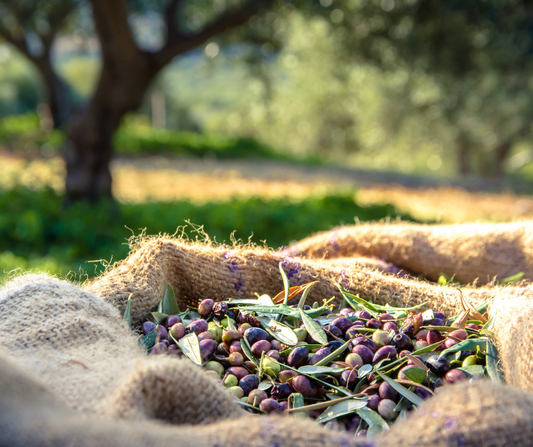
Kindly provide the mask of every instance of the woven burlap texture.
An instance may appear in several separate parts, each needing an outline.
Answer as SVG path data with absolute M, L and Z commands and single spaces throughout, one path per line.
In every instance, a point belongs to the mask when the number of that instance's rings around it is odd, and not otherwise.
M 45 446 L 75 445 L 93 447 L 104 444 L 110 446 L 135 446 L 171 443 L 175 446 L 299 446 L 303 447 L 365 445 L 380 447 L 409 445 L 464 446 L 529 445 L 533 430 L 533 401 L 531 395 L 507 386 L 486 382 L 450 387 L 439 393 L 408 420 L 398 424 L 386 436 L 372 440 L 357 439 L 340 432 L 326 431 L 316 424 L 287 417 L 243 417 L 226 392 L 187 361 L 158 357 L 150 359 L 133 347 L 124 357 L 114 346 L 134 346 L 135 338 L 124 324 L 116 310 L 95 296 L 72 285 L 42 276 L 20 277 L 0 290 L 0 309 L 11 309 L 0 318 L 1 345 L 8 351 L 12 361 L 0 353 L 0 407 L 10 409 L 0 413 L 0 444 L 13 447 L 30 445 Z M 93 342 L 109 348 L 101 351 L 90 349 Z M 162 426 L 161 422 L 184 424 L 176 427 Z M 39 336 L 27 331 L 39 325 Z M 530 326 L 528 318 L 518 321 L 521 326 Z M 103 389 L 96 400 L 93 395 L 99 387 Z M 110 326 L 103 332 L 104 320 Z M 201 429 L 190 425 L 205 424 Z M 509 356 L 507 362 L 513 364 L 513 358 Z
M 478 282 L 483 284 L 491 282 L 494 278 L 503 279 L 520 272 L 524 272 L 524 279 L 533 280 L 533 221 L 527 222 L 494 224 L 420 225 L 405 223 L 378 223 L 347 226 L 316 234 L 291 245 L 283 251 L 288 256 L 302 256 L 316 259 L 361 256 L 377 257 L 416 274 L 421 274 L 430 279 L 436 280 L 442 272 L 464 283 Z
M 320 280 L 309 295 L 309 302 L 322 300 L 333 296 L 337 298 L 336 303 L 340 303 L 341 296 L 336 284 L 340 284 L 349 291 L 373 302 L 398 306 L 408 306 L 428 302 L 431 307 L 439 309 L 451 315 L 462 311 L 460 295 L 465 296 L 474 306 L 500 292 L 517 296 L 530 293 L 531 287 L 526 283 L 509 288 L 503 287 L 467 287 L 460 289 L 437 286 L 433 283 L 402 278 L 371 269 L 362 268 L 355 263 L 351 264 L 347 261 L 340 265 L 316 260 L 288 257 L 282 253 L 260 248 L 214 246 L 167 238 L 156 238 L 143 243 L 125 260 L 87 286 L 87 290 L 92 291 L 123 312 L 129 296 L 133 293 L 132 302 L 135 324 L 145 321 L 162 297 L 165 287 L 171 283 L 181 303 L 196 306 L 204 297 L 219 300 L 231 298 L 253 298 L 255 293 L 274 295 L 284 289 L 278 267 L 281 262 L 292 286 Z

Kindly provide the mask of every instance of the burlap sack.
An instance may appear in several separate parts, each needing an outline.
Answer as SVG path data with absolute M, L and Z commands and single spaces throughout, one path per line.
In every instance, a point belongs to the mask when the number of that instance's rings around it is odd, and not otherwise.
M 421 274 L 430 279 L 436 280 L 442 272 L 464 283 L 478 282 L 484 284 L 491 282 L 494 278 L 503 279 L 520 272 L 524 272 L 524 279 L 533 280 L 533 221 L 518 223 L 441 225 L 429 226 L 404 223 L 384 224 L 365 224 L 341 227 L 327 232 L 320 233 L 293 244 L 284 250 L 286 256 L 303 256 L 316 259 L 361 256 L 377 257 L 416 274 Z
M 340 293 L 335 284 L 339 284 L 351 292 L 379 304 L 389 303 L 394 306 L 406 306 L 429 302 L 430 307 L 437 308 L 451 315 L 462 311 L 460 296 L 462 293 L 474 306 L 498 293 L 504 293 L 519 296 L 531 293 L 532 287 L 526 283 L 512 287 L 466 287 L 461 289 L 437 286 L 432 283 L 383 274 L 377 270 L 360 268 L 356 263 L 338 265 L 316 260 L 288 257 L 283 253 L 260 248 L 215 246 L 166 238 L 151 239 L 139 246 L 129 257 L 92 283 L 87 288 L 115 306 L 122 313 L 131 292 L 136 324 L 144 321 L 160 300 L 168 283 L 172 284 L 180 303 L 196 306 L 201 299 L 208 298 L 221 300 L 233 297 L 242 298 L 254 298 L 254 292 L 273 296 L 282 290 L 283 286 L 278 266 L 281 261 L 292 286 L 320 280 L 309 295 L 309 302 L 322 300 L 333 296 L 337 297 L 336 303 L 340 302 Z
M 434 309 L 450 312 L 459 308 L 456 289 L 402 279 L 371 270 L 334 266 L 318 261 L 287 258 L 283 254 L 250 248 L 214 247 L 159 238 L 141 245 L 128 259 L 82 290 L 71 284 L 41 276 L 28 276 L 14 280 L 0 289 L 0 343 L 15 364 L 0 358 L 0 408 L 10 408 L 9 412 L 0 412 L 0 445 L 85 445 L 89 447 L 100 445 L 154 445 L 161 442 L 177 445 L 241 446 L 250 445 L 265 446 L 372 445 L 377 446 L 402 445 L 527 446 L 533 433 L 531 362 L 533 348 L 530 342 L 532 305 L 530 284 L 504 288 L 466 289 L 462 292 L 474 302 L 499 293 L 493 311 L 497 316 L 495 331 L 507 380 L 517 388 L 487 382 L 450 387 L 423 406 L 419 412 L 384 436 L 373 440 L 354 439 L 343 433 L 327 431 L 312 422 L 279 417 L 265 418 L 245 416 L 224 390 L 187 361 L 168 358 L 149 358 L 137 348 L 135 338 L 121 320 L 123 306 L 130 292 L 134 292 L 133 305 L 135 321 L 141 322 L 160 299 L 167 281 L 173 284 L 181 304 L 195 304 L 203 297 L 250 296 L 253 291 L 274 294 L 282 289 L 277 263 L 282 262 L 293 285 L 316 279 L 321 281 L 313 297 L 318 300 L 335 293 L 335 281 L 379 303 L 407 304 L 427 300 Z M 204 424 L 201 428 L 189 424 Z

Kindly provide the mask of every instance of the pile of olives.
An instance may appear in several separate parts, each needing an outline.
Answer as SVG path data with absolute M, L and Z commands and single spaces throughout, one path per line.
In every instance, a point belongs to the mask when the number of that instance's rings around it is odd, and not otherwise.
M 150 354 L 187 356 L 203 367 L 205 373 L 217 381 L 249 410 L 259 413 L 282 413 L 315 419 L 333 429 L 343 429 L 364 437 L 404 416 L 424 400 L 429 398 L 442 387 L 466 380 L 476 380 L 485 375 L 486 340 L 480 333 L 486 321 L 464 319 L 453 327 L 447 316 L 440 312 L 408 310 L 378 306 L 369 303 L 368 309 L 359 304 L 336 311 L 326 310 L 310 322 L 293 316 L 256 312 L 241 303 L 219 302 L 205 298 L 197 307 L 179 315 L 159 316 L 159 324 L 147 320 L 142 327 L 146 339 L 151 336 L 154 341 L 148 347 Z M 347 400 L 350 395 L 359 403 L 348 409 L 335 404 Z M 315 309 L 300 305 L 301 310 L 286 305 L 284 307 L 309 313 Z M 287 343 L 287 330 L 292 331 L 292 344 Z M 285 335 L 278 334 L 279 325 L 283 325 Z M 311 333 L 322 340 L 315 340 Z M 272 304 L 272 310 L 280 306 Z

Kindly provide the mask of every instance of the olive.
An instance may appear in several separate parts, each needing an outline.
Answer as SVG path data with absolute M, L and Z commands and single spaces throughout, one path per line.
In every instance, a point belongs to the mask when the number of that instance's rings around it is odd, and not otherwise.
M 287 382 L 294 377 L 295 377 L 299 374 L 297 372 L 290 370 L 284 370 L 279 373 L 278 378 L 282 384 Z
M 230 344 L 234 341 L 238 341 L 242 338 L 242 334 L 237 330 L 226 330 L 225 332 L 224 330 L 222 337 L 222 341 L 226 342 L 226 343 Z
M 208 331 L 208 325 L 207 321 L 202 319 L 198 319 L 190 323 L 187 327 L 188 330 L 197 334 L 197 335 L 201 333 L 202 332 Z
M 387 321 L 385 323 L 384 321 L 383 327 L 382 329 L 387 332 L 392 331 L 397 334 L 398 332 L 398 328 L 395 322 Z
M 439 331 L 435 330 L 429 330 L 427 333 L 426 339 L 427 343 L 432 344 L 442 341 L 444 338 L 442 334 Z
M 251 352 L 257 357 L 261 357 L 262 353 L 265 353 L 271 350 L 271 344 L 266 340 L 260 340 L 256 342 L 251 346 Z
M 346 317 L 342 316 L 335 319 L 330 323 L 330 326 L 334 326 L 338 328 L 342 333 L 343 335 L 352 325 L 352 323 L 350 319 Z
M 230 345 L 229 353 L 236 352 L 238 352 L 244 355 L 244 351 L 243 351 L 241 343 L 239 340 L 234 340 Z
M 167 340 L 168 338 L 168 333 L 167 329 L 163 326 L 162 325 L 158 325 L 157 328 L 157 333 L 161 341 L 162 340 Z
M 287 362 L 288 365 L 294 368 L 298 368 L 306 364 L 308 360 L 308 349 L 304 346 L 300 346 L 292 350 L 288 357 Z
M 374 341 L 370 338 L 363 336 L 359 336 L 352 340 L 352 346 L 363 345 L 367 347 L 374 353 L 378 350 L 378 347 Z
M 177 323 L 170 328 L 170 333 L 172 337 L 176 340 L 178 340 L 182 338 L 185 334 L 186 330 L 185 326 L 181 323 Z
M 380 384 L 379 389 L 379 396 L 383 399 L 388 399 L 394 401 L 395 401 L 398 396 L 398 392 L 387 382 L 386 383 L 385 381 Z
M 243 389 L 238 386 L 231 386 L 233 387 L 229 387 L 228 390 L 230 392 L 239 399 L 243 397 L 244 395 Z
M 326 345 L 332 352 L 337 349 L 341 347 L 343 343 L 341 341 L 333 340 L 335 341 L 331 341 Z
M 313 387 L 310 380 L 306 376 L 298 375 L 292 379 L 291 384 L 295 391 L 301 394 L 305 398 L 310 398 L 316 396 L 316 391 Z
M 209 316 L 209 315 L 213 309 L 215 302 L 211 299 L 203 299 L 198 306 L 198 312 L 201 316 L 205 317 Z
M 244 396 L 248 396 L 251 391 L 257 388 L 259 384 L 259 380 L 258 376 L 251 374 L 249 374 L 240 379 L 238 385 L 243 389 L 244 395 Z
M 240 380 L 244 377 L 250 374 L 249 373 L 244 367 L 238 366 L 233 366 L 227 369 L 228 373 L 236 376 L 238 380 Z
M 377 346 L 381 347 L 387 345 L 389 342 L 389 334 L 385 331 L 381 330 L 377 330 L 373 333 L 372 338 L 372 339 L 376 344 Z
M 346 356 L 345 361 L 351 368 L 360 368 L 364 364 L 362 359 L 361 356 L 355 353 L 351 353 Z
M 233 352 L 229 355 L 228 359 L 229 363 L 233 366 L 239 366 L 243 364 L 244 360 L 243 356 L 241 353 L 237 352 Z
M 180 349 L 176 344 L 172 344 L 167 348 L 167 352 L 170 354 L 180 356 L 182 355 L 182 353 Z
M 382 324 L 379 320 L 375 319 L 371 319 L 367 321 L 365 326 L 368 328 L 373 329 L 380 329 L 382 328 Z
M 177 315 L 170 315 L 165 321 L 165 327 L 168 329 L 172 327 L 173 325 L 181 322 L 181 318 Z
M 414 345 L 414 351 L 425 348 L 425 347 L 429 346 L 428 342 L 424 340 L 417 340 L 415 344 Z
M 467 377 L 465 373 L 460 370 L 456 369 L 451 369 L 453 370 L 448 371 L 445 376 L 446 381 L 453 384 L 459 381 L 462 381 L 467 379 Z
M 394 411 L 396 404 L 395 402 L 389 399 L 383 399 L 379 402 L 377 410 L 379 414 L 385 419 L 391 421 L 395 419 L 397 417 L 398 413 Z
M 199 344 L 202 361 L 205 361 L 212 357 L 215 353 L 217 349 L 218 345 L 214 340 L 208 339 L 206 339 L 201 341 L 200 342 Z
M 156 324 L 152 322 L 148 321 L 147 321 L 143 324 L 142 329 L 143 327 L 143 333 L 146 335 L 153 331 L 156 327 Z
M 213 336 L 211 332 L 207 331 L 205 332 L 201 332 L 203 333 L 198 334 L 198 340 L 200 341 L 208 339 L 213 340 L 214 337 Z
M 252 345 L 258 341 L 263 340 L 269 340 L 270 337 L 268 333 L 264 330 L 260 328 L 257 328 L 254 327 L 247 329 L 244 334 L 244 336 L 247 340 L 250 345 Z
M 252 389 L 248 395 L 248 398 L 247 403 L 256 407 L 259 407 L 262 401 L 268 398 L 268 396 L 265 391 L 258 389 Z
M 424 399 L 424 400 L 429 398 L 432 397 L 432 394 L 424 388 L 416 387 L 414 391 L 420 398 Z
M 281 383 L 279 384 L 274 386 L 271 391 L 271 396 L 276 398 L 277 399 L 283 399 L 288 397 L 293 391 L 293 389 L 291 385 L 287 383 Z
M 216 371 L 219 375 L 220 377 L 224 372 L 224 367 L 219 363 L 215 361 L 209 361 L 205 364 L 205 368 L 208 370 L 211 370 Z
M 433 312 L 433 313 L 434 318 L 443 319 L 441 320 L 446 320 L 447 318 L 445 314 L 441 312 Z
M 264 412 L 269 414 L 272 413 L 279 412 L 283 411 L 283 409 L 280 403 L 279 403 L 274 399 L 270 398 L 266 398 L 260 402 L 259 409 Z
M 339 311 L 340 316 L 341 315 L 346 316 L 350 316 L 355 315 L 355 312 L 350 308 L 344 308 Z
M 244 335 L 244 332 L 248 329 L 252 327 L 249 323 L 244 323 L 239 326 L 238 331 L 242 334 L 240 335 Z
M 228 306 L 227 302 L 221 301 L 223 302 L 218 302 L 213 305 L 212 311 L 215 316 L 216 317 L 220 319 L 227 315 L 228 310 Z
M 226 376 L 224 380 L 224 385 L 228 388 L 230 388 L 238 385 L 238 379 L 233 375 L 230 374 Z
M 270 342 L 271 344 L 271 348 L 278 351 L 282 351 L 282 346 L 280 342 L 277 340 L 275 339 Z
M 215 371 L 211 370 L 208 370 L 204 373 L 215 380 L 220 379 L 220 375 Z
M 280 359 L 280 355 L 279 351 L 272 349 L 266 353 L 266 357 L 267 356 L 274 359 L 278 361 Z
M 462 365 L 463 367 L 476 365 L 477 363 L 477 359 L 476 355 L 470 355 L 464 359 L 462 363 Z
M 322 348 L 321 348 L 314 354 L 309 362 L 310 365 L 313 365 L 324 359 L 326 357 L 331 354 L 331 352 L 330 348 L 326 347 Z
M 355 433 L 357 429 L 358 429 L 361 422 L 361 420 L 360 416 L 356 415 L 348 419 L 345 423 L 346 426 L 346 430 L 352 433 Z
M 283 402 L 279 402 L 280 406 L 280 411 L 284 411 L 288 409 L 288 401 L 281 401 Z
M 415 335 L 416 340 L 425 340 L 427 339 L 427 335 L 430 330 L 426 329 L 423 329 L 418 332 L 417 331 L 416 337 Z
M 430 371 L 437 375 L 441 376 L 447 373 L 451 368 L 448 360 L 444 356 L 439 359 L 438 355 L 433 355 L 426 360 L 426 364 Z
M 377 394 L 376 394 L 368 397 L 367 402 L 367 407 L 372 410 L 376 411 L 381 400 L 380 396 Z
M 356 436 L 361 437 L 366 437 L 367 435 L 367 431 L 366 429 L 362 429 L 357 432 Z
M 407 350 L 411 352 L 414 348 L 411 338 L 405 334 L 400 333 L 396 335 L 395 335 L 392 341 L 392 343 L 396 348 L 399 351 Z
M 307 340 L 306 339 L 308 335 L 307 331 L 304 327 L 300 327 L 293 330 L 294 334 L 296 335 L 298 342 L 302 342 Z
M 367 346 L 363 345 L 357 345 L 352 349 L 352 353 L 358 354 L 361 358 L 364 364 L 368 364 L 372 363 L 373 358 L 374 354 Z
M 397 351 L 395 347 L 388 345 L 390 346 L 385 346 L 379 349 L 375 354 L 372 361 L 373 363 L 377 363 L 385 359 L 393 360 L 396 359 L 397 355 Z
M 358 318 L 365 319 L 371 319 L 372 317 L 372 316 L 368 311 L 364 310 L 360 310 L 355 312 L 355 316 Z
M 443 319 L 438 318 L 434 318 L 425 322 L 426 325 L 439 326 L 444 326 L 445 324 L 445 320 Z
M 330 325 L 328 325 L 323 328 L 326 332 L 329 341 L 334 340 L 335 340 L 335 337 L 340 338 L 344 337 L 343 336 L 343 332 L 336 326 Z
M 341 385 L 347 387 L 345 388 L 353 389 L 357 383 L 358 381 L 358 375 L 356 369 L 351 369 L 353 370 L 347 370 L 343 371 L 340 377 L 340 381 Z
M 158 342 L 151 348 L 150 353 L 151 354 L 163 354 L 167 352 L 167 346 L 165 343 L 159 342 Z

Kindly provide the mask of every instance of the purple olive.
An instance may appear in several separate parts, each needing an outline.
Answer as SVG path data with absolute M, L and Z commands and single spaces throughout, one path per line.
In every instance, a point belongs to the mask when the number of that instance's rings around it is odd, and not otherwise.
M 210 339 L 206 339 L 201 341 L 200 342 L 199 344 L 202 361 L 205 361 L 212 357 L 216 351 L 219 344 L 215 341 Z
M 287 362 L 288 365 L 294 368 L 298 368 L 303 365 L 307 364 L 308 358 L 308 349 L 304 346 L 300 346 L 292 350 L 288 357 Z
M 360 310 L 355 312 L 355 316 L 358 318 L 365 319 L 371 319 L 372 317 L 372 316 L 368 311 L 364 310 Z
M 263 352 L 267 352 L 271 350 L 271 345 L 268 341 L 264 340 L 259 340 L 251 346 L 251 351 L 255 356 L 260 358 Z
M 379 389 L 379 396 L 383 399 L 388 399 L 394 401 L 398 397 L 398 393 L 389 383 L 384 381 L 380 384 Z
M 457 369 L 453 369 L 449 371 L 448 371 L 445 376 L 446 381 L 453 384 L 459 381 L 462 381 L 467 379 L 467 377 L 465 373 Z
M 345 316 L 350 316 L 355 314 L 355 312 L 350 308 L 344 308 L 339 311 L 339 313 L 340 315 Z
M 279 402 L 280 406 L 280 411 L 283 411 L 288 410 L 288 401 L 281 401 L 283 402 Z
M 278 351 L 283 351 L 281 343 L 277 340 L 274 339 L 270 342 L 271 344 L 272 349 L 274 349 Z
M 152 348 L 151 347 L 150 354 L 163 354 L 167 352 L 167 345 L 164 343 L 160 342 L 158 343 L 156 343 Z
M 343 335 L 352 325 L 352 324 L 351 320 L 346 317 L 342 316 L 344 317 L 339 317 L 333 320 L 330 324 L 330 326 L 334 326 L 338 328 L 342 333 Z
M 181 323 L 177 323 L 170 328 L 170 333 L 175 340 L 178 340 L 182 338 L 185 334 L 186 330 L 185 326 Z
M 380 329 L 382 328 L 382 324 L 379 320 L 375 319 L 371 319 L 367 321 L 365 326 L 368 328 L 373 329 Z
M 213 336 L 212 333 L 207 331 L 208 332 L 203 332 L 199 334 L 198 335 L 198 340 L 200 341 L 208 339 L 213 340 Z
M 281 383 L 279 384 L 274 386 L 271 391 L 271 396 L 277 399 L 282 399 L 286 398 L 293 392 L 293 388 L 292 387 L 289 383 Z
M 375 354 L 373 358 L 372 363 L 377 363 L 385 359 L 389 359 L 392 360 L 396 359 L 397 355 L 397 351 L 395 347 L 388 345 L 390 346 L 385 346 L 379 349 Z
M 341 385 L 347 387 L 345 388 L 353 389 L 358 382 L 358 375 L 356 369 L 351 369 L 353 370 L 347 370 L 343 371 L 340 377 L 340 381 Z
M 424 361 L 422 357 L 418 355 L 413 355 L 412 357 L 417 359 L 421 362 L 424 363 Z M 406 365 L 412 366 L 416 366 L 414 362 L 410 359 L 409 359 Z
M 313 387 L 310 380 L 304 376 L 298 375 L 292 379 L 291 384 L 295 391 L 301 394 L 305 398 L 310 398 L 316 396 L 316 391 Z
M 360 416 L 356 415 L 351 417 L 345 423 L 346 425 L 346 429 L 348 432 L 355 433 L 357 429 L 358 429 L 361 422 L 361 420 Z
M 160 325 L 158 326 L 157 327 L 157 332 L 160 339 L 161 340 L 167 340 L 168 338 L 168 332 L 166 328 L 164 326 Z
M 181 355 L 181 351 L 179 347 L 175 344 L 173 344 L 169 346 L 167 350 L 168 353 L 171 354 L 180 356 Z
M 398 328 L 395 322 L 386 321 L 385 323 L 384 321 L 383 327 L 382 329 L 387 332 L 391 331 L 392 330 L 396 335 L 398 332 Z
M 358 354 L 361 358 L 364 364 L 368 364 L 372 363 L 373 358 L 374 354 L 367 346 L 363 345 L 357 345 L 352 349 L 352 353 Z
M 447 318 L 445 314 L 441 312 L 433 312 L 433 314 L 434 318 L 438 318 L 444 320 L 448 319 Z
M 190 323 L 187 327 L 188 330 L 197 334 L 208 331 L 208 325 L 207 321 L 202 319 L 198 319 Z
M 145 321 L 147 322 L 143 323 L 143 333 L 146 335 L 153 331 L 155 329 L 156 325 L 155 323 L 149 321 Z
M 387 320 L 393 320 L 394 318 L 393 316 L 387 313 L 383 313 L 378 316 L 378 319 L 383 322 Z
M 261 402 L 268 398 L 268 396 L 265 391 L 258 389 L 252 389 L 248 395 L 248 399 L 247 403 L 256 407 L 260 406 Z
M 283 411 L 282 406 L 276 400 L 271 398 L 267 398 L 267 399 L 262 400 L 259 406 L 259 409 L 264 412 L 269 414 L 272 413 L 279 412 Z
M 331 354 L 331 352 L 330 348 L 326 347 L 322 348 L 321 348 L 314 354 L 309 362 L 309 365 L 314 365 L 326 357 Z
M 239 340 L 234 340 L 230 345 L 229 353 L 230 352 L 238 352 L 244 355 L 244 351 L 243 351 L 241 343 Z
M 284 370 L 279 373 L 278 378 L 279 379 L 281 383 L 285 383 L 299 374 L 294 371 L 290 370 Z
M 415 335 L 416 340 L 426 340 L 427 338 L 427 334 L 428 334 L 430 330 L 426 329 L 423 329 L 418 332 L 417 331 L 416 337 Z
M 424 400 L 429 398 L 433 396 L 432 395 L 430 392 L 423 388 L 416 387 L 414 391 L 416 395 L 417 395 Z
M 434 318 L 430 320 L 425 322 L 426 325 L 439 326 L 444 326 L 446 321 L 444 320 L 446 319 Z
M 443 336 L 439 331 L 435 330 L 429 330 L 427 333 L 426 340 L 428 344 L 433 344 L 441 341 L 445 339 L 444 338 Z
M 363 345 L 367 347 L 374 353 L 378 350 L 378 346 L 376 344 L 371 338 L 363 336 L 355 337 L 352 341 L 352 346 Z
M 213 305 L 212 311 L 215 317 L 219 318 L 220 319 L 224 318 L 228 312 L 228 306 L 227 302 L 221 301 L 223 302 L 218 302 Z
M 205 299 L 200 302 L 200 303 L 198 307 L 198 312 L 201 316 L 205 317 L 209 316 L 211 312 L 213 309 L 215 302 L 211 299 Z
M 258 341 L 263 340 L 268 340 L 270 339 L 270 335 L 264 330 L 260 328 L 257 328 L 254 327 L 247 329 L 244 334 L 244 336 L 247 340 L 251 346 Z
M 334 337 L 341 339 L 343 338 L 343 332 L 336 326 L 328 325 L 323 328 L 326 332 L 327 333 L 328 341 L 331 341 L 336 339 Z
M 272 349 L 266 353 L 266 357 L 267 356 L 274 359 L 278 361 L 280 358 L 280 352 L 276 350 Z
M 401 351 L 405 350 L 412 351 L 414 348 L 413 343 L 410 337 L 405 334 L 400 333 L 396 335 L 395 335 L 392 341 L 392 344 L 396 347 L 397 351 Z
M 426 361 L 427 367 L 435 374 L 441 376 L 447 373 L 451 368 L 449 361 L 444 357 L 439 358 L 437 354 L 429 357 Z
M 176 315 L 172 315 L 168 317 L 165 322 L 165 327 L 168 329 L 172 327 L 173 325 L 181 322 L 181 320 L 180 316 Z
M 380 396 L 377 394 L 376 394 L 368 397 L 367 403 L 367 407 L 372 410 L 376 411 L 381 400 Z
M 243 389 L 244 395 L 244 396 L 248 396 L 251 391 L 255 389 L 259 386 L 259 380 L 258 376 L 250 374 L 248 374 L 240 379 L 238 385 L 239 386 Z
M 238 366 L 233 366 L 229 368 L 228 368 L 227 372 L 237 377 L 238 380 L 240 380 L 244 377 L 250 374 L 244 367 Z

